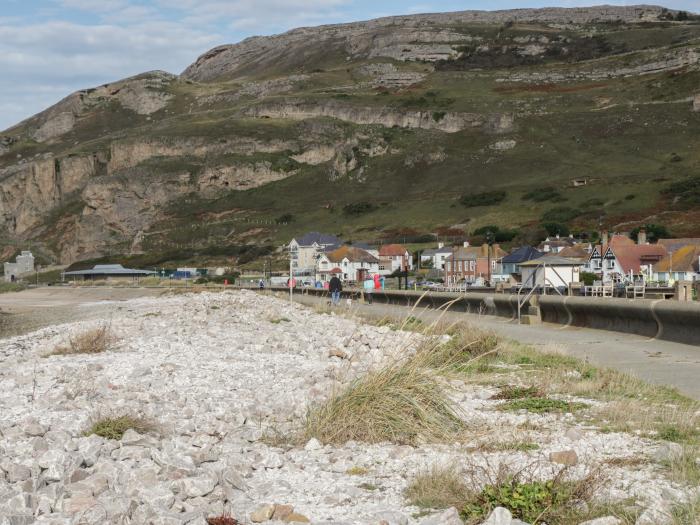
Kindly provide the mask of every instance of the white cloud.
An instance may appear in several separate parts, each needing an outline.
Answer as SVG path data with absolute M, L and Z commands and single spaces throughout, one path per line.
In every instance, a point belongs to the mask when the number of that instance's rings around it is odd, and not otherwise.
M 41 110 L 76 90 L 106 83 L 153 69 L 163 69 L 177 74 L 204 51 L 227 40 L 221 35 L 189 28 L 178 23 L 160 21 L 135 23 L 128 26 L 106 25 L 89 26 L 58 21 L 26 26 L 0 25 L 0 68 L 3 72 L 0 83 L 0 130 Z

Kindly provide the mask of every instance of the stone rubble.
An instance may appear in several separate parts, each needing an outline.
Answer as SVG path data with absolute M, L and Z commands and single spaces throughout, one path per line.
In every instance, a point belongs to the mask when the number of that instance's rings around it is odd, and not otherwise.
M 497 389 L 451 381 L 454 399 L 480 438 L 489 432 L 502 438 L 517 437 L 519 423 L 537 423 L 530 435 L 541 445 L 537 451 L 474 452 L 478 437 L 472 443 L 426 444 L 417 447 L 349 442 L 341 446 L 329 446 L 313 438 L 301 446 L 277 445 L 274 437 L 288 435 L 302 422 L 309 404 L 325 399 L 329 393 L 366 371 L 415 348 L 422 335 L 362 324 L 343 316 L 323 314 L 273 297 L 242 291 L 137 299 L 115 304 L 108 322 L 118 341 L 115 348 L 100 354 L 44 357 L 70 336 L 100 325 L 94 320 L 51 326 L 29 334 L 0 341 L 0 524 L 206 524 L 205 518 L 229 511 L 240 523 L 286 522 L 449 525 L 461 524 L 457 509 L 439 510 L 426 517 L 402 495 L 412 477 L 434 464 L 452 464 L 464 470 L 475 464 L 506 462 L 514 467 L 536 464 L 537 474 L 547 477 L 562 467 L 547 460 L 558 451 L 572 452 L 578 460 L 568 469 L 579 476 L 610 458 L 669 454 L 652 441 L 620 433 L 603 433 L 578 425 L 572 414 L 561 416 L 494 411 L 499 402 L 489 399 Z M 651 463 L 631 468 L 608 466 L 606 496 L 612 499 L 634 498 L 646 511 L 640 525 L 665 515 L 670 502 L 688 497 L 688 489 L 666 480 Z M 127 431 L 119 441 L 84 434 L 97 416 L 132 413 L 155 423 L 153 432 Z M 519 523 L 496 514 L 487 523 Z

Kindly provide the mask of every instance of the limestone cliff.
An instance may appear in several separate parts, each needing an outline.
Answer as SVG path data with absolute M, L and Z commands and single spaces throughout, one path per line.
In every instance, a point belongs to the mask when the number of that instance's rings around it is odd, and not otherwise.
M 401 230 L 433 232 L 456 225 L 497 225 L 510 230 L 541 227 L 550 208 L 581 228 L 623 215 L 626 223 L 641 220 L 662 204 L 664 185 L 698 171 L 700 162 L 695 140 L 700 132 L 700 22 L 694 15 L 652 6 L 525 9 L 489 12 L 472 11 L 392 17 L 363 22 L 296 29 L 280 35 L 252 38 L 205 52 L 179 76 L 156 71 L 73 93 L 48 109 L 0 133 L 0 250 L 30 241 L 62 263 L 120 253 L 218 248 L 239 240 L 280 243 L 299 229 L 321 229 L 359 239 Z M 488 192 L 496 189 L 508 195 L 505 205 L 465 208 L 459 203 L 463 194 Z M 569 182 L 574 176 L 599 180 L 606 187 L 593 195 L 570 193 Z M 690 225 L 688 211 L 674 208 L 663 216 Z M 544 189 L 554 200 L 535 204 L 526 196 Z M 365 210 L 362 215 L 342 210 Z

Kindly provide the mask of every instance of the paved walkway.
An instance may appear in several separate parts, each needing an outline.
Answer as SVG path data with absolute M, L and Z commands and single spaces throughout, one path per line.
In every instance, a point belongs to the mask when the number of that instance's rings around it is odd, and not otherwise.
M 546 323 L 531 326 L 521 325 L 496 317 L 448 311 L 443 319 L 451 321 L 466 321 L 483 328 L 492 330 L 510 339 L 536 346 L 548 346 L 555 345 L 567 354 L 586 360 L 595 365 L 613 368 L 634 375 L 651 383 L 672 386 L 688 396 L 700 400 L 700 347 L 666 341 L 654 340 L 625 333 L 570 327 Z M 350 309 L 363 316 L 404 320 L 409 313 L 408 307 L 376 303 L 365 305 L 355 301 Z M 410 314 L 427 322 L 435 320 L 440 313 L 430 309 L 416 309 Z M 310 305 L 326 302 L 325 298 L 296 295 L 295 299 L 299 302 Z M 344 304 L 339 308 L 348 308 Z
M 490 329 L 508 338 L 537 346 L 555 345 L 567 353 L 597 365 L 609 367 L 633 374 L 649 382 L 671 386 L 700 401 L 700 347 L 656 340 L 616 332 L 576 328 L 564 328 L 559 325 L 547 324 L 531 326 L 521 326 L 497 317 L 451 312 L 447 312 L 444 319 L 451 321 L 468 321 L 479 327 Z M 139 297 L 161 295 L 165 290 L 140 288 L 80 288 L 44 287 L 38 289 L 15 293 L 0 294 L 0 337 L 22 333 L 52 324 L 83 318 L 100 318 L 108 315 L 121 301 Z M 376 303 L 370 306 L 354 301 L 351 309 L 360 315 L 381 318 L 405 319 L 409 312 L 407 307 Z M 410 314 L 429 323 L 441 314 L 433 310 L 417 309 Z M 297 294 L 293 297 L 296 301 L 309 305 L 324 303 L 326 298 Z M 91 309 L 80 306 L 90 303 Z

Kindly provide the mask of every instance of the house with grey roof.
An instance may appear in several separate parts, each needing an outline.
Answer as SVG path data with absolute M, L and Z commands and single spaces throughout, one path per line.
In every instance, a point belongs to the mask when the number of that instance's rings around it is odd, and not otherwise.
M 452 254 L 453 250 L 451 247 L 445 247 L 444 243 L 438 243 L 438 247 L 433 249 L 427 249 L 422 252 L 420 256 L 421 267 L 430 262 L 432 265 L 432 269 L 443 270 L 445 266 L 445 259 Z
M 312 275 L 314 271 L 319 257 L 322 253 L 334 250 L 342 245 L 342 241 L 337 237 L 333 235 L 316 232 L 310 232 L 300 237 L 290 240 L 289 247 L 292 264 L 292 270 L 295 275 Z

